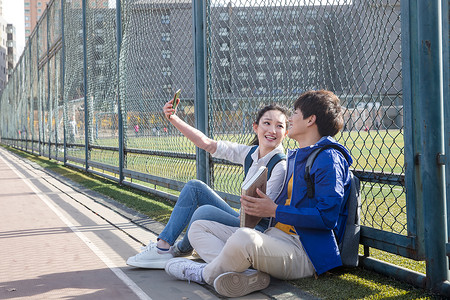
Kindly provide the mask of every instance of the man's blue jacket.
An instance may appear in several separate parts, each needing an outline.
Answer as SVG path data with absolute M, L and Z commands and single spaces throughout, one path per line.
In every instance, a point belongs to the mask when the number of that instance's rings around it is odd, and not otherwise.
M 347 213 L 343 204 L 349 195 L 351 182 L 349 170 L 352 160 L 348 151 L 331 137 L 327 136 L 322 138 L 318 143 L 309 147 L 288 151 L 287 170 L 286 177 L 283 189 L 275 201 L 277 206 L 275 221 L 294 226 L 303 246 L 313 265 L 317 274 L 321 274 L 331 269 L 342 265 L 337 242 L 333 230 L 338 237 L 343 235 Z M 345 156 L 338 150 L 330 148 L 320 152 L 311 168 L 310 175 L 315 188 L 315 194 L 313 198 L 307 198 L 307 187 L 304 178 L 306 160 L 314 149 L 332 143 L 341 146 Z M 284 206 L 287 197 L 288 180 L 293 175 L 293 185 L 290 206 Z

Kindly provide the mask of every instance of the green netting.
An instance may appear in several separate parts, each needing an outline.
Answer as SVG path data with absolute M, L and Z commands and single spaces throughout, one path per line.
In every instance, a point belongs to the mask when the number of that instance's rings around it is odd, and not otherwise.
M 207 28 L 208 40 L 209 126 L 213 137 L 249 143 L 253 135 L 251 125 L 256 111 L 265 104 L 274 102 L 290 107 L 299 94 L 310 89 L 330 89 L 340 96 L 345 108 L 345 130 L 336 137 L 349 148 L 355 161 L 354 167 L 365 172 L 380 172 L 390 174 L 403 174 L 403 122 L 401 66 L 400 1 L 322 1 L 324 5 L 319 5 L 314 1 L 210 1 L 208 7 Z M 406 234 L 406 216 L 405 193 L 396 185 L 384 184 L 376 187 L 364 182 L 362 191 L 365 196 L 363 224 L 376 228 Z M 213 175 L 215 189 L 238 195 L 242 175 L 234 166 L 215 165 Z M 289 149 L 295 146 L 290 140 L 285 144 Z M 386 206 L 386 212 L 378 211 L 379 206 Z
M 85 145 L 85 132 L 84 127 L 85 119 L 84 115 L 85 111 L 84 106 L 84 88 L 83 45 L 83 18 L 81 6 L 76 0 L 72 2 L 64 2 L 64 38 L 65 54 L 64 67 L 65 71 L 64 82 L 64 109 L 65 113 L 64 120 L 64 125 L 66 129 L 66 143 Z M 76 157 L 80 159 L 84 159 L 85 153 L 82 148 L 70 146 L 66 150 L 68 156 Z
M 189 124 L 194 125 L 194 111 L 193 107 L 194 89 L 192 29 L 192 6 L 190 2 L 180 1 L 122 1 L 123 19 L 123 38 L 121 46 L 120 69 L 120 98 L 123 105 L 123 113 L 125 144 L 127 148 L 187 153 L 195 153 L 195 148 L 192 143 L 181 137 L 176 130 L 164 117 L 162 113 L 162 106 L 172 98 L 175 91 L 181 89 L 181 103 L 178 109 L 180 116 Z M 184 181 L 194 178 L 196 173 L 195 162 L 191 160 L 135 154 L 128 154 L 126 158 L 126 168 L 132 170 L 172 179 Z

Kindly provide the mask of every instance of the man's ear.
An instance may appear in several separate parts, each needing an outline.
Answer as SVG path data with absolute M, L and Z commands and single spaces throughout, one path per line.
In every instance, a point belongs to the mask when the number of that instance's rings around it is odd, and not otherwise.
M 308 121 L 307 125 L 310 126 L 315 124 L 316 120 L 316 115 L 312 115 L 308 117 Z

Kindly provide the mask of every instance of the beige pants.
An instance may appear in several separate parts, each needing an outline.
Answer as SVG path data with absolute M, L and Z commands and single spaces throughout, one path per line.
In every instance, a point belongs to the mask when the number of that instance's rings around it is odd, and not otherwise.
M 269 228 L 264 233 L 248 228 L 240 228 L 227 226 L 213 221 L 197 220 L 192 224 L 188 233 L 190 242 L 202 259 L 208 263 L 203 272 L 204 279 L 208 284 L 212 285 L 216 277 L 223 273 L 231 271 L 242 272 L 251 267 L 269 274 L 274 277 L 281 279 L 294 279 L 312 276 L 314 273 L 314 268 L 305 251 L 297 235 L 289 235 L 276 228 Z

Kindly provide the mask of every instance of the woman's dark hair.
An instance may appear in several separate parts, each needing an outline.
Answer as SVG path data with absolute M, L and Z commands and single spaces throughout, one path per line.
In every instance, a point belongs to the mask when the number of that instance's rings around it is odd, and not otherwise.
M 277 104 L 270 104 L 260 109 L 257 114 L 254 124 L 259 124 L 259 122 L 262 117 L 266 112 L 274 110 L 277 110 L 284 114 L 286 118 L 286 120 L 285 125 L 287 129 L 288 123 L 288 110 L 285 108 Z M 255 136 L 250 144 L 251 145 L 259 145 L 259 142 L 258 137 L 256 134 Z
M 343 127 L 343 116 L 339 98 L 332 92 L 324 90 L 319 90 L 315 91 L 308 91 L 302 94 L 294 103 L 294 110 L 299 109 L 302 113 L 304 119 L 314 114 L 316 117 L 316 123 L 318 127 L 319 134 L 322 136 L 335 136 Z

